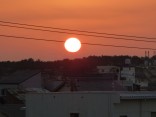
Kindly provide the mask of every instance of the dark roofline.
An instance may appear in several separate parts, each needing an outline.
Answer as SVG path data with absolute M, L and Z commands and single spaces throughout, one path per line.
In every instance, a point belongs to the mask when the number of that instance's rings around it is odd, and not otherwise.
M 124 93 L 126 94 L 122 93 L 120 95 L 120 99 L 123 100 L 139 100 L 152 99 L 156 99 L 156 92 L 148 93 L 150 92 L 146 93 L 138 93 L 140 92 L 136 93 L 135 92 L 133 93 Z
M 0 83 L 1 84 L 8 84 L 17 85 L 19 83 Z
M 40 73 L 40 71 L 38 71 L 38 72 L 30 76 L 26 79 L 16 84 L 20 84 L 25 81 L 26 81 L 32 77 Z
M 33 75 L 30 76 L 26 79 L 20 82 L 16 83 L 1 83 L 0 81 L 0 84 L 7 84 L 18 85 L 27 80 L 36 75 L 40 73 L 40 71 L 38 71 L 38 72 L 33 74 Z

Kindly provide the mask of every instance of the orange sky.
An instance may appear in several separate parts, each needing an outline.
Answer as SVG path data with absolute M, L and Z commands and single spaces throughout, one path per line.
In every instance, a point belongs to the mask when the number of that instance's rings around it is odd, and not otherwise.
M 0 20 L 14 22 L 25 23 L 39 25 L 55 27 L 74 29 L 81 30 L 93 31 L 110 33 L 132 35 L 156 37 L 156 0 L 0 0 Z M 44 42 L 40 41 L 34 41 L 18 39 L 0 37 L 0 60 L 19 60 L 32 57 L 30 58 L 45 60 L 55 60 L 59 59 L 70 58 L 85 57 L 91 55 L 136 55 L 143 56 L 145 50 L 128 49 L 108 47 L 103 47 L 82 45 L 81 50 L 77 53 L 72 54 L 67 52 L 64 48 L 63 43 Z M 23 36 L 39 38 L 51 39 L 60 40 L 65 40 L 69 37 L 78 37 L 81 41 L 81 42 L 110 44 L 119 45 L 132 46 L 147 47 L 156 48 L 156 44 L 152 43 L 135 42 L 131 41 L 116 40 L 112 39 L 91 37 L 81 36 L 66 34 L 62 34 L 46 32 L 27 30 L 19 29 L 4 27 L 0 26 L 0 34 Z M 150 51 L 151 55 L 153 54 L 153 51 Z

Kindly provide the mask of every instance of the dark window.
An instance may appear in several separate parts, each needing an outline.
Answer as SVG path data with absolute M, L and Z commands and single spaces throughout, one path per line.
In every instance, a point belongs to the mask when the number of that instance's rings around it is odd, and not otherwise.
M 118 80 L 118 76 L 116 74 L 114 77 L 114 80 Z
M 104 68 L 103 70 L 102 68 L 101 72 L 105 72 Z
M 2 95 L 5 95 L 6 94 L 6 90 L 4 89 L 2 89 L 1 92 Z
M 70 113 L 70 117 L 79 117 L 79 113 Z
M 151 112 L 151 117 L 156 117 L 156 112 Z
M 129 117 L 126 115 L 120 115 L 120 117 Z
M 120 80 L 126 80 L 126 77 L 120 77 Z

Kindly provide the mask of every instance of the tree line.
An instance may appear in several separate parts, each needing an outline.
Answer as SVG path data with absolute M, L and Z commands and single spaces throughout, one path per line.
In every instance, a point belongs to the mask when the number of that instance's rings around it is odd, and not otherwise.
M 37 69 L 43 71 L 47 69 L 48 69 L 55 74 L 64 73 L 70 74 L 71 72 L 74 74 L 85 74 L 91 72 L 97 66 L 103 66 L 107 65 L 120 66 L 124 66 L 125 64 L 125 60 L 128 59 L 131 61 L 131 65 L 133 66 L 137 66 L 144 65 L 144 61 L 146 60 L 152 63 L 155 59 L 156 61 L 156 56 L 154 56 L 150 58 L 146 57 L 130 56 L 88 56 L 90 57 L 86 57 L 74 59 L 73 60 L 67 59 L 52 61 L 47 61 L 35 60 L 31 58 L 22 60 L 20 61 L 1 61 L 0 64 L 0 74 L 3 75 L 8 72 L 13 72 L 17 70 L 30 69 Z

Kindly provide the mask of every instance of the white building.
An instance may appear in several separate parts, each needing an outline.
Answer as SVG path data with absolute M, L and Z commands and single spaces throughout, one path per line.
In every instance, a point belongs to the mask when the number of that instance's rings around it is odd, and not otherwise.
M 126 81 L 131 81 L 129 82 L 135 83 L 135 67 L 123 67 L 121 71 L 121 78 L 125 78 Z
M 27 94 L 26 99 L 26 117 L 156 117 L 156 92 L 65 92 L 63 93 L 35 93 Z
M 148 86 L 149 80 L 150 79 L 149 76 L 150 75 L 148 71 L 144 68 L 140 67 L 123 67 L 123 69 L 121 71 L 121 78 L 124 86 L 131 87 L 132 87 L 132 91 L 133 90 L 133 86 L 134 84 L 140 86 L 140 90 L 146 90 Z
M 106 73 L 119 73 L 120 72 L 120 68 L 116 66 L 97 66 L 98 72 L 99 73 L 101 74 Z
M 120 77 L 120 67 L 116 66 L 97 66 L 97 69 L 99 74 L 103 74 L 112 73 L 117 75 L 117 78 L 119 81 Z

